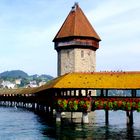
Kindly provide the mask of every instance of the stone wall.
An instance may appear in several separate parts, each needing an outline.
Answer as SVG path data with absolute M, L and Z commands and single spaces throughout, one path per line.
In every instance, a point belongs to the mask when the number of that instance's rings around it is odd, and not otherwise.
M 96 65 L 96 52 L 90 49 L 84 49 L 76 48 L 74 49 L 63 49 L 58 52 L 58 76 L 62 75 L 66 73 L 73 72 L 91 72 L 95 71 Z
M 58 54 L 58 60 L 57 58 L 58 62 L 58 76 L 65 74 L 65 73 L 74 72 L 74 64 L 75 66 L 74 61 L 75 54 L 74 53 L 74 49 L 63 49 L 59 51 Z
M 90 49 L 82 49 L 76 48 L 74 52 L 75 52 L 75 67 L 74 71 L 77 72 L 91 72 L 95 71 L 95 66 L 96 62 L 95 58 L 96 60 L 96 55 L 95 51 L 94 51 Z

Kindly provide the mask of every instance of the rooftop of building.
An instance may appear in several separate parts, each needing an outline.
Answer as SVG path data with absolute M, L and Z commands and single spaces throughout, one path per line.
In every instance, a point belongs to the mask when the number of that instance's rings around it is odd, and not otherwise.
M 56 35 L 53 41 L 55 42 L 56 41 L 60 39 L 71 37 L 75 37 L 88 38 L 92 38 L 98 40 L 96 41 L 100 41 L 101 40 L 99 36 L 94 29 L 83 12 L 79 6 L 78 3 L 75 3 L 67 17 L 62 26 Z
M 134 72 L 102 72 L 84 73 L 69 73 L 59 77 L 51 81 L 49 85 L 46 86 L 46 88 L 76 88 L 99 89 L 140 89 L 140 72 L 136 72 L 132 71 Z
M 0 90 L 0 94 L 32 94 L 37 93 L 50 89 L 121 89 L 125 90 L 130 89 L 140 89 L 140 71 L 131 71 L 127 72 L 101 72 L 83 73 L 69 73 L 56 78 L 52 80 L 44 85 L 40 87 L 32 88 L 28 88 L 10 89 L 2 89 Z

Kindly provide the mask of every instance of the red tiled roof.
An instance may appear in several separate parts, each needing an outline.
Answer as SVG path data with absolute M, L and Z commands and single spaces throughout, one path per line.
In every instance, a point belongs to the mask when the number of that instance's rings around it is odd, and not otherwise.
M 88 20 L 81 9 L 78 5 L 79 4 L 75 4 L 72 8 L 72 9 L 64 22 L 62 26 L 56 35 L 53 41 L 55 42 L 58 38 L 59 39 L 67 37 L 88 37 L 97 39 L 99 41 L 101 40 L 97 33 L 96 32 L 93 28 L 91 24 L 90 24 Z

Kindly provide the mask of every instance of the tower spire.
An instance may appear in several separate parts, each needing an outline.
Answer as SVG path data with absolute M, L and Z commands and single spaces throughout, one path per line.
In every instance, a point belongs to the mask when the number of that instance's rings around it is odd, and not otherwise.
M 78 3 L 75 3 L 66 19 L 58 32 L 55 37 L 53 41 L 55 42 L 56 41 L 63 38 L 64 40 L 64 38 L 73 37 L 78 36 L 76 37 L 92 38 L 97 39 L 95 40 L 99 41 L 101 40 L 99 36 L 94 29 L 88 20 L 79 6 Z
M 77 1 L 76 3 L 75 1 L 74 6 L 72 6 L 72 10 L 70 11 L 76 11 L 76 8 L 79 6 Z

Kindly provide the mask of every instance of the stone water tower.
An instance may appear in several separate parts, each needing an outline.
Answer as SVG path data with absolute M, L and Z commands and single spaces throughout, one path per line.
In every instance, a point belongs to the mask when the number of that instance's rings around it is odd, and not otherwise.
M 58 56 L 58 76 L 62 75 L 66 73 L 73 72 L 94 72 L 96 68 L 96 51 L 99 47 L 99 42 L 101 39 L 91 25 L 81 9 L 77 3 L 75 3 L 75 4 L 72 8 L 69 14 L 64 22 L 62 26 L 56 35 L 53 41 L 55 44 L 55 49 L 57 50 Z

